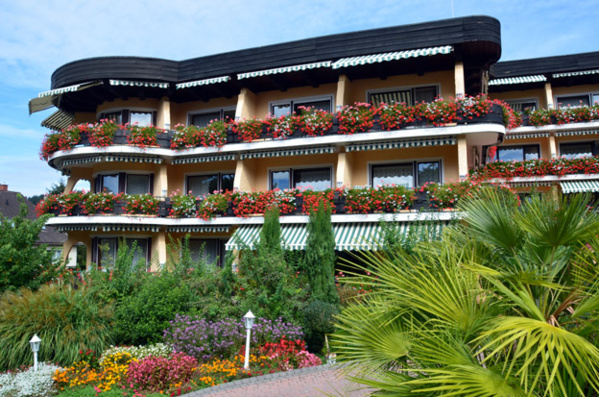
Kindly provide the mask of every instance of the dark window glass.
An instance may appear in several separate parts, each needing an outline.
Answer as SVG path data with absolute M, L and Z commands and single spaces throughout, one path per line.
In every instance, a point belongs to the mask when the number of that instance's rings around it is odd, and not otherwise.
M 560 144 L 560 153 L 563 158 L 571 159 L 589 157 L 593 156 L 593 144 L 589 142 L 585 143 L 576 143 Z
M 287 103 L 285 104 L 273 105 L 271 111 L 272 115 L 275 117 L 279 117 L 289 115 L 291 111 L 291 103 Z
M 332 187 L 331 176 L 331 172 L 330 168 L 321 168 L 317 169 L 302 169 L 293 171 L 293 180 L 294 188 L 300 188 L 311 189 L 316 191 L 320 191 L 328 189 Z
M 235 109 L 231 109 L 233 110 L 224 110 L 223 113 L 223 120 L 227 121 L 227 120 L 231 121 L 235 120 Z
M 518 146 L 498 147 L 496 154 L 496 161 L 521 161 L 537 159 L 540 157 L 539 149 L 539 145 L 531 145 L 527 146 Z
M 225 191 L 226 190 L 232 191 L 233 190 L 234 178 L 234 174 L 222 174 L 221 177 L 221 190 Z
M 132 266 L 137 266 L 147 269 L 148 242 L 148 239 L 142 238 L 144 239 L 126 239 L 125 242 L 127 246 L 131 249 L 135 245 L 136 247 L 133 258 Z
M 540 155 L 538 146 L 526 146 L 524 149 L 524 160 L 534 160 L 539 159 Z
M 527 110 L 533 111 L 536 110 L 537 106 L 535 101 L 507 101 L 507 102 L 513 110 L 520 112 Z
M 409 187 L 414 187 L 413 163 L 407 163 L 405 164 L 400 164 L 378 165 L 372 166 L 372 183 L 374 187 L 381 185 L 395 185 Z
M 115 112 L 107 113 L 103 114 L 102 117 L 103 119 L 112 120 L 116 123 L 118 124 L 122 124 L 122 112 L 118 111 L 120 112 Z
M 221 112 L 219 111 L 217 112 L 205 113 L 192 115 L 191 118 L 191 124 L 196 126 L 199 127 L 206 127 L 211 121 L 216 120 L 220 120 L 221 118 Z M 234 117 L 234 110 L 233 112 L 233 119 Z
M 118 174 L 113 174 L 115 175 L 102 175 L 101 190 L 103 191 L 105 190 L 112 193 L 117 194 L 119 193 L 119 179 Z
M 429 103 L 434 102 L 434 101 L 438 95 L 437 91 L 437 87 L 418 87 L 414 89 L 414 100 L 416 104 L 422 102 Z
M 126 193 L 131 195 L 144 194 L 150 193 L 149 189 L 150 187 L 150 179 L 149 175 L 144 175 L 128 174 L 127 177 L 127 182 Z
M 201 261 L 207 264 L 220 264 L 216 262 L 220 255 L 219 249 L 220 247 L 220 243 L 219 239 L 190 239 L 189 242 L 190 253 L 192 258 L 196 263 Z
M 290 114 L 292 110 L 297 113 L 301 113 L 299 107 L 312 107 L 316 109 L 326 110 L 324 111 L 330 112 L 332 108 L 332 104 L 330 99 L 325 100 L 305 101 L 290 101 L 286 103 L 279 104 L 271 106 L 271 114 L 276 117 L 285 116 Z
M 271 171 L 271 189 L 281 189 L 281 190 L 290 188 L 290 174 L 289 170 L 285 170 L 281 171 Z
M 417 164 L 418 170 L 418 185 L 421 186 L 429 182 L 433 182 L 440 183 L 440 166 L 439 162 L 423 162 Z
M 584 106 L 588 106 L 589 104 L 589 95 L 584 94 L 586 95 L 571 96 L 563 97 L 559 97 L 557 98 L 558 106 L 561 107 L 566 107 L 570 106 L 573 107 Z
M 197 196 L 201 196 L 211 194 L 218 189 L 218 174 L 210 175 L 192 176 L 188 177 L 188 185 L 187 189 L 192 195 Z
M 331 100 L 321 100 L 323 101 L 302 102 L 298 103 L 294 103 L 294 110 L 296 113 L 300 113 L 299 109 L 297 108 L 302 107 L 311 107 L 329 112 L 331 111 Z

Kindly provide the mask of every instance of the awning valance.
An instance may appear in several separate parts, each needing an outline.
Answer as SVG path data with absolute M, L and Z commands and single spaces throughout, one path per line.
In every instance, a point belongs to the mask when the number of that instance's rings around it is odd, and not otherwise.
M 198 86 L 202 86 L 215 84 L 220 83 L 227 82 L 231 79 L 230 78 L 229 76 L 219 76 L 221 77 L 217 77 L 206 79 L 193 81 L 176 84 L 176 89 L 181 89 L 190 88 Z
M 575 193 L 581 193 L 588 192 L 599 193 L 599 180 L 580 180 L 578 181 L 561 181 L 560 184 L 562 191 L 562 193 L 566 194 Z
M 429 56 L 443 54 L 450 54 L 453 50 L 453 46 L 443 46 L 441 47 L 435 47 L 411 50 L 386 53 L 368 55 L 344 58 L 338 60 L 331 65 L 332 69 L 336 69 L 361 65 L 386 62 L 418 57 L 425 56 Z
M 58 225 L 60 226 L 56 226 L 57 231 L 63 233 L 63 232 L 80 231 L 95 231 L 99 230 L 97 225 Z
M 569 136 L 577 136 L 594 135 L 599 134 L 599 130 L 597 129 L 592 129 L 588 130 L 576 130 L 566 131 L 556 132 L 555 135 L 556 137 Z
M 318 147 L 316 148 L 309 148 L 295 149 L 274 151 L 254 152 L 248 153 L 244 153 L 240 155 L 240 159 L 263 158 L 278 157 L 297 156 L 302 155 L 325 154 L 335 153 L 335 147 Z
M 456 138 L 450 137 L 441 137 L 439 138 L 420 139 L 408 140 L 391 141 L 375 142 L 371 142 L 362 144 L 348 145 L 345 150 L 349 152 L 356 151 L 363 151 L 372 150 L 391 149 L 420 147 L 432 146 L 455 145 L 456 143 Z
M 230 161 L 235 160 L 235 154 L 222 154 L 224 155 L 200 156 L 195 156 L 191 157 L 179 158 L 173 160 L 173 164 L 186 164 L 201 163 L 221 161 Z
M 556 73 L 552 75 L 553 78 L 574 77 L 581 76 L 597 74 L 599 74 L 599 69 L 594 69 L 596 70 L 591 70 L 579 71 L 560 73 Z
M 383 232 L 379 223 L 336 223 L 332 225 L 333 233 L 337 251 L 350 250 L 356 251 L 363 250 L 378 250 L 383 243 Z M 282 247 L 287 250 L 301 250 L 305 249 L 308 232 L 306 224 L 283 224 L 281 228 L 281 235 Z M 237 229 L 226 245 L 227 250 L 241 249 L 243 248 L 254 249 L 254 244 L 259 242 L 262 225 L 243 225 Z M 404 237 L 412 235 L 419 240 L 439 237 L 444 224 L 437 222 L 433 224 L 401 223 L 394 224 L 398 229 L 400 235 Z
M 319 62 L 306 64 L 295 65 L 276 68 L 243 73 L 237 75 L 238 80 L 255 77 L 285 73 L 292 72 L 308 70 L 320 68 L 326 68 L 331 67 L 331 61 L 323 61 Z
M 177 226 L 167 226 L 167 232 L 172 233 L 182 232 L 185 233 L 225 233 L 229 231 L 230 227 L 228 226 L 205 226 L 183 225 Z
M 104 156 L 94 156 L 79 158 L 70 159 L 66 159 L 61 162 L 61 166 L 67 166 L 83 164 L 99 163 L 108 162 L 125 162 L 140 163 L 161 164 L 163 161 L 163 159 L 159 157 L 147 156 L 136 156 L 114 155 L 108 155 Z
M 529 75 L 531 76 L 526 76 L 512 77 L 496 79 L 489 81 L 489 86 L 503 85 L 520 84 L 531 83 L 544 82 L 548 79 L 543 75 Z
M 111 86 L 139 87 L 152 88 L 169 89 L 169 83 L 165 82 L 138 81 L 113 80 L 111 79 L 109 82 Z
M 60 96 L 66 93 L 76 92 L 102 84 L 102 81 L 91 81 L 70 86 L 58 88 L 56 89 L 39 93 L 37 98 L 31 99 L 29 102 L 29 113 L 32 114 L 36 112 L 42 111 L 56 105 Z
M 41 122 L 41 126 L 57 131 L 59 131 L 67 127 L 72 123 L 74 119 L 74 114 L 60 110 L 59 110 L 54 113 L 45 119 Z
M 114 225 L 102 225 L 103 231 L 108 232 L 151 232 L 156 233 L 160 231 L 160 225 L 122 225 L 116 224 Z M 130 215 L 131 217 L 135 217 L 135 215 Z
M 510 133 L 506 134 L 505 138 L 506 140 L 515 139 L 520 139 L 541 138 L 545 138 L 550 136 L 550 133 L 546 132 L 540 132 L 536 133 Z

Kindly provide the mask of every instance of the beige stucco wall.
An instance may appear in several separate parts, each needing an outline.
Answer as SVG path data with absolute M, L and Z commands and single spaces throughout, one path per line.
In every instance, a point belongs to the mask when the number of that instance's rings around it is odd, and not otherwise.
M 423 86 L 438 85 L 440 96 L 446 98 L 455 97 L 455 91 L 454 70 L 449 71 L 443 71 L 426 73 L 420 76 L 416 74 L 396 76 L 391 76 L 384 80 L 377 78 L 353 80 L 350 84 L 350 93 L 349 97 L 350 103 L 367 101 L 367 92 L 374 90 L 383 90 L 399 88 L 408 88 L 416 86 Z
M 590 92 L 599 92 L 599 85 L 579 85 L 575 86 L 565 87 L 560 87 L 552 86 L 552 91 L 554 98 L 557 107 L 557 102 L 556 97 L 566 95 L 586 94 Z
M 96 117 L 96 113 L 90 112 L 76 112 L 74 115 L 74 119 L 72 124 L 93 123 L 97 122 Z
M 539 89 L 519 90 L 509 91 L 498 93 L 491 93 L 489 96 L 494 99 L 507 100 L 521 100 L 536 99 L 538 104 L 542 108 L 547 108 L 547 104 L 545 92 L 544 88 L 537 88 Z

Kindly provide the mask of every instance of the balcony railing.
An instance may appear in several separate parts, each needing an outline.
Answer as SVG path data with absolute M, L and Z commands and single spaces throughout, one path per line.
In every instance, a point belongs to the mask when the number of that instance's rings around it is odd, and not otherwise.
M 586 157 L 571 159 L 564 158 L 548 159 L 541 159 L 518 162 L 495 162 L 489 163 L 478 169 L 470 171 L 470 178 L 476 181 L 497 180 L 495 179 L 509 180 L 518 177 L 531 177 L 560 176 L 582 174 L 599 174 L 599 158 L 595 157 Z

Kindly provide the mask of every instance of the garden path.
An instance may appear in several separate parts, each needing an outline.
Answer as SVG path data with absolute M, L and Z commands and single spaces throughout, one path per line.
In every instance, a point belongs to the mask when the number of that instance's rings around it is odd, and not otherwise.
M 362 386 L 344 378 L 340 373 L 338 367 L 327 365 L 306 368 L 245 379 L 186 394 L 185 397 L 228 397 L 232 396 L 255 397 L 306 397 L 311 396 L 359 397 L 370 395 L 369 391 Z

